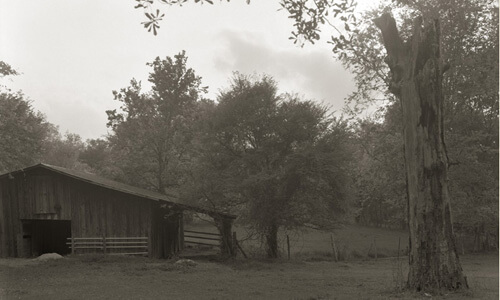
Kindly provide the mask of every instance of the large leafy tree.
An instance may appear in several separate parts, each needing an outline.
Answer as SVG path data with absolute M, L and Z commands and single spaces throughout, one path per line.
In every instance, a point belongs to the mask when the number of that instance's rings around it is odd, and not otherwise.
M 41 159 L 44 148 L 44 143 L 54 125 L 47 122 L 44 116 L 33 108 L 30 102 L 23 93 L 11 91 L 8 87 L 1 85 L 0 91 L 0 173 L 10 171 L 33 164 Z M 0 61 L 0 78 L 5 78 L 6 76 L 17 75 L 17 72 L 7 63 Z
M 42 162 L 74 169 L 86 169 L 85 165 L 79 162 L 79 153 L 83 149 L 84 145 L 79 136 L 75 134 L 67 133 L 64 138 L 60 135 L 58 127 L 46 121 L 45 116 L 33 108 L 29 99 L 21 92 L 13 92 L 6 86 L 0 85 L 0 141 L 0 173 L 17 169 L 37 163 Z M 8 64 L 4 62 L 0 61 L 0 78 L 4 78 L 12 75 L 18 75 L 17 71 Z
M 51 126 L 46 121 L 44 116 L 33 109 L 29 101 L 25 99 L 24 95 L 20 93 L 0 92 L 0 141 L 0 173 L 13 170 L 33 164 L 40 161 L 44 148 L 44 142 L 47 136 Z
M 123 180 L 165 193 L 165 189 L 169 188 L 174 189 L 179 187 L 183 179 L 182 174 L 185 163 L 189 158 L 190 141 L 192 137 L 191 120 L 196 103 L 201 97 L 205 90 L 201 85 L 201 78 L 195 74 L 194 70 L 186 66 L 187 58 L 184 51 L 172 57 L 158 58 L 148 64 L 152 69 L 148 79 L 152 86 L 151 91 L 146 93 L 142 92 L 141 83 L 134 79 L 130 82 L 130 86 L 114 92 L 115 99 L 121 103 L 120 109 L 108 111 L 108 125 L 112 130 L 109 140 L 116 164 L 120 166 L 121 171 L 119 175 Z
M 204 153 L 198 166 L 204 166 L 202 174 L 210 174 L 207 179 L 201 181 L 199 189 L 201 200 L 210 202 L 216 205 L 232 205 L 242 214 L 241 219 L 264 237 L 268 257 L 278 257 L 278 232 L 280 228 L 292 229 L 305 224 L 320 226 L 331 226 L 337 222 L 345 211 L 348 197 L 348 169 L 351 158 L 349 148 L 349 134 L 344 124 L 327 117 L 326 110 L 310 101 L 301 101 L 290 95 L 278 96 L 275 82 L 267 76 L 255 80 L 242 75 L 236 75 L 229 89 L 221 93 L 218 105 L 211 108 L 213 117 L 209 118 L 204 146 Z

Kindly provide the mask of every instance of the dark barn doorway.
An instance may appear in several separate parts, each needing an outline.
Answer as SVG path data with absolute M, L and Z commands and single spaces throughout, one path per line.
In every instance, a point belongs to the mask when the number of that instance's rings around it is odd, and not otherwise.
M 31 255 L 37 256 L 46 253 L 57 253 L 61 255 L 65 255 L 71 252 L 69 245 L 67 245 L 67 238 L 71 238 L 71 221 L 67 220 L 25 220 L 23 223 L 23 231 L 25 231 L 24 238 L 31 238 Z

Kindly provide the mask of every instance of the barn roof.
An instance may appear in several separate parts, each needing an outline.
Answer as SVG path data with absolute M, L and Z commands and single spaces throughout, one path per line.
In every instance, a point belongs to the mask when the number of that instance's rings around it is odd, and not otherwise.
M 217 215 L 228 218 L 236 219 L 236 216 L 231 214 L 223 213 L 200 207 L 185 204 L 178 202 L 179 200 L 177 196 L 170 194 L 161 194 L 161 193 L 133 186 L 109 179 L 93 174 L 81 171 L 73 170 L 57 166 L 55 166 L 43 163 L 40 163 L 35 165 L 0 175 L 2 177 L 21 172 L 30 171 L 28 170 L 43 168 L 84 182 L 129 194 L 155 201 L 167 202 L 169 204 L 176 206 L 180 208 L 210 215 Z

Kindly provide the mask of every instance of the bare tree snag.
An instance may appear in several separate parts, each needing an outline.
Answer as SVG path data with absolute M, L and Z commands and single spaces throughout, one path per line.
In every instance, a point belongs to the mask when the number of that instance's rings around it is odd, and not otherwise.
M 406 177 L 407 181 L 409 233 L 410 240 L 408 288 L 419 291 L 430 291 L 438 289 L 448 289 L 453 290 L 468 287 L 457 253 L 452 224 L 450 202 L 448 188 L 448 167 L 443 132 L 443 114 L 442 76 L 444 69 L 440 55 L 440 28 L 437 20 L 423 24 L 422 17 L 414 20 L 412 37 L 406 43 L 400 36 L 394 18 L 389 14 L 385 14 L 373 21 L 382 33 L 384 45 L 388 54 L 386 61 L 391 71 L 390 91 L 398 97 L 401 103 L 403 116 Z

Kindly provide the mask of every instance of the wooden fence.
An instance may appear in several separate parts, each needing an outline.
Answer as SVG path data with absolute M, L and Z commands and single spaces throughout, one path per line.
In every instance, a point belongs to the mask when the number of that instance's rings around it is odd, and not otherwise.
M 67 245 L 69 245 L 72 254 L 77 254 L 77 250 L 81 252 L 79 253 L 100 252 L 107 254 L 139 255 L 147 255 L 149 252 L 148 241 L 148 237 L 87 237 L 83 238 L 67 238 Z
M 184 243 L 187 244 L 203 245 L 205 246 L 220 247 L 221 245 L 222 236 L 221 235 L 217 233 L 213 233 L 197 231 L 188 230 L 184 230 Z

